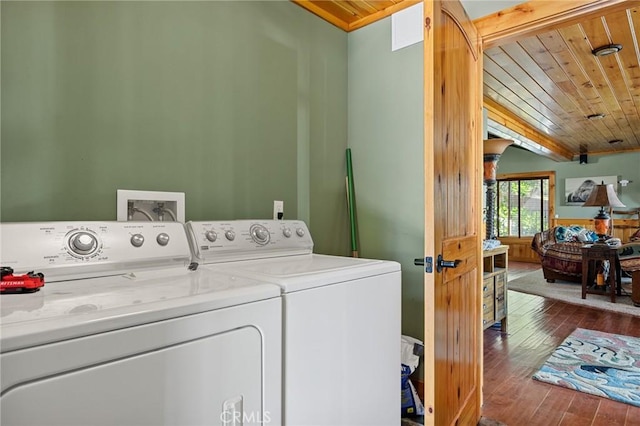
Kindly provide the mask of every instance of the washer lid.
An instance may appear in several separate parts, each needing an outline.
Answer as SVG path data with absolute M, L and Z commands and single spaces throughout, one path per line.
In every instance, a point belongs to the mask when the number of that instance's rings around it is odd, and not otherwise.
M 315 254 L 309 254 L 268 259 L 232 262 L 215 265 L 207 265 L 205 268 L 231 270 L 238 274 L 279 285 L 284 293 L 288 293 L 302 290 L 396 272 L 400 272 L 400 264 L 392 261 L 356 258 Z
M 52 285 L 46 285 L 38 292 L 27 294 L 3 294 L 0 298 L 0 324 L 1 352 L 124 328 L 248 303 L 280 296 L 280 287 L 222 273 L 214 273 L 205 270 L 189 271 L 184 268 L 172 268 L 167 270 L 137 272 L 117 276 L 59 282 Z

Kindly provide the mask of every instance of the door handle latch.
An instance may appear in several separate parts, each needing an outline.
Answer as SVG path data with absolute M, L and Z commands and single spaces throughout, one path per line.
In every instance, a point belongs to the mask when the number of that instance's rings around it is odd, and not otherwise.
M 439 254 L 437 258 L 436 268 L 437 272 L 441 272 L 443 268 L 455 268 L 462 262 L 460 259 L 450 260 L 445 260 L 443 259 L 441 254 Z
M 429 256 L 422 259 L 423 258 L 418 258 L 414 259 L 414 265 L 419 266 L 424 266 L 425 268 L 425 272 L 428 273 L 432 273 L 433 269 L 432 265 L 433 265 L 432 257 Z

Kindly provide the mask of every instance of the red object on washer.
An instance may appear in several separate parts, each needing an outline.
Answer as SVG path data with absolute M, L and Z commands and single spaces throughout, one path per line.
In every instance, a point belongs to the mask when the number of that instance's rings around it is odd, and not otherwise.
M 40 273 L 29 272 L 23 275 L 13 275 L 13 269 L 9 267 L 2 267 L 1 270 L 0 293 L 33 292 L 38 291 L 40 287 L 44 286 L 44 275 Z

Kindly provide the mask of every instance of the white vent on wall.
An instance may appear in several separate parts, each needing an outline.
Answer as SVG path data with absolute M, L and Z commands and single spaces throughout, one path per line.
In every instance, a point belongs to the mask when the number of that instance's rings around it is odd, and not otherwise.
M 147 191 L 128 190 L 117 190 L 117 221 L 170 221 L 185 222 L 185 194 L 177 192 Z
M 391 15 L 392 33 L 392 52 L 422 41 L 424 36 L 422 23 L 423 13 L 423 2 L 407 8 L 395 13 Z

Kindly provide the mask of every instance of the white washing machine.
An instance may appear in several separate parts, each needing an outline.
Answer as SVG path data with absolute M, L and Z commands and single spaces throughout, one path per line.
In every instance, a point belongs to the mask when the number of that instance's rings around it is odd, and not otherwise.
M 281 286 L 283 302 L 283 375 L 283 414 L 284 424 L 289 426 L 318 425 L 336 426 L 373 425 L 400 425 L 401 272 L 399 264 L 395 262 L 313 254 L 313 240 L 303 221 L 239 220 L 235 221 L 190 222 L 186 224 L 192 243 L 193 258 L 203 268 L 215 271 L 231 271 L 238 276 L 248 277 Z
M 189 269 L 191 255 L 184 226 L 175 222 L 51 222 L 47 223 L 5 223 L 0 225 L 1 250 L 0 265 L 14 268 L 14 275 L 31 271 L 45 273 L 45 286 L 35 293 L 1 294 L 0 341 L 0 424 L 7 425 L 222 425 L 281 424 L 281 302 L 279 286 L 227 274 Z

